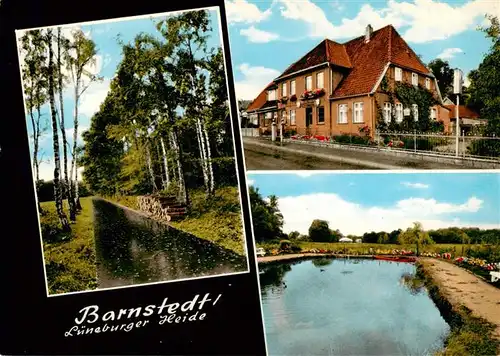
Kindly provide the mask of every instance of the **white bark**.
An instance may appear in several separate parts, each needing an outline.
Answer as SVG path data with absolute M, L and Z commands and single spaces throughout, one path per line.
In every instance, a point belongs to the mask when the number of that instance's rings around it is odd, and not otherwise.
M 205 141 L 204 136 L 202 132 L 201 122 L 199 118 L 196 121 L 196 128 L 198 141 L 201 160 L 201 163 L 204 180 L 205 186 L 208 194 L 210 185 L 209 181 L 208 168 L 206 162 Z
M 163 137 L 160 137 L 161 146 L 162 150 L 162 154 L 164 169 L 165 179 L 165 183 L 164 188 L 166 189 L 169 187 L 170 183 L 169 171 L 167 155 L 164 141 Z
M 210 181 L 209 189 L 211 194 L 214 193 L 215 188 L 214 186 L 215 184 L 213 172 L 213 167 L 211 158 L 211 154 L 210 141 L 208 135 L 208 134 L 205 123 L 203 121 L 202 126 L 203 124 L 202 130 L 204 137 L 206 141 L 207 153 L 207 158 L 206 163 L 207 163 Z

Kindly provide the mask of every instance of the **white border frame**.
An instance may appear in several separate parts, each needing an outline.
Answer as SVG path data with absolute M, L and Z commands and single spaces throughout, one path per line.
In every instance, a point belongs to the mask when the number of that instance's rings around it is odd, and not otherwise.
M 137 288 L 154 285 L 221 277 L 244 274 L 250 273 L 250 260 L 248 248 L 248 241 L 249 237 L 246 232 L 247 227 L 244 217 L 244 206 L 242 200 L 242 189 L 246 189 L 248 199 L 249 201 L 248 186 L 242 187 L 239 176 L 234 129 L 234 118 L 231 106 L 230 91 L 227 71 L 228 71 L 225 52 L 226 51 L 223 38 L 221 15 L 220 6 L 212 6 L 198 8 L 172 11 L 145 15 L 123 17 L 112 19 L 82 22 L 62 25 L 57 25 L 24 29 L 15 31 L 19 64 L 19 71 L 21 82 L 24 110 L 26 117 L 27 111 L 23 77 L 22 73 L 21 52 L 19 45 L 20 38 L 26 32 L 38 29 L 44 29 L 61 27 L 62 28 L 109 23 L 114 23 L 134 20 L 158 18 L 164 16 L 171 16 L 177 14 L 204 10 L 215 11 L 218 20 L 219 36 L 219 40 L 223 55 L 226 83 L 226 87 L 230 114 L 235 164 L 236 176 L 237 176 L 239 197 L 244 240 L 244 248 L 246 257 L 247 267 L 246 271 L 237 272 L 208 276 L 204 276 L 189 278 L 185 278 L 167 281 L 162 281 L 115 287 L 55 294 L 49 294 L 42 235 L 41 230 L 40 214 L 37 212 L 38 225 L 40 237 L 40 243 L 45 281 L 46 294 L 47 298 L 61 297 L 71 295 L 132 288 Z M 33 164 L 31 168 L 36 206 L 38 206 L 38 197 L 36 193 L 36 183 L 34 179 Z M 240 129 L 238 131 L 240 136 L 241 148 L 243 159 L 243 169 L 245 173 L 245 164 L 242 138 Z M 257 257 L 254 256 L 259 293 L 261 298 L 258 271 Z M 250 204 L 248 204 L 249 217 L 251 222 L 251 212 Z M 25 123 L 29 134 L 27 118 L 25 117 Z M 253 227 L 251 223 L 252 236 L 253 237 Z M 255 250 L 255 240 L 253 238 L 253 242 Z M 262 314 L 262 305 L 259 300 L 261 309 Z M 32 160 L 30 151 L 30 160 Z

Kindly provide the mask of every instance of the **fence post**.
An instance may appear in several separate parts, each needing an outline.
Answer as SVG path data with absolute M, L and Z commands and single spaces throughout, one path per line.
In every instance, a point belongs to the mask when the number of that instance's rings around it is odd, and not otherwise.
M 417 152 L 417 142 L 416 129 L 414 129 L 414 152 Z
M 466 158 L 465 157 L 466 148 L 465 141 L 465 130 L 462 130 L 462 157 Z

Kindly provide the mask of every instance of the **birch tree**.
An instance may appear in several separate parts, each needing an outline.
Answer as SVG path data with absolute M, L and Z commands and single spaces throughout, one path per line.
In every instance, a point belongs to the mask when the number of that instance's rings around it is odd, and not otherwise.
M 26 106 L 30 119 L 33 132 L 31 136 L 33 149 L 32 158 L 34 177 L 36 185 L 37 195 L 38 193 L 38 183 L 40 180 L 40 165 L 42 161 L 41 153 L 39 147 L 40 139 L 46 131 L 45 123 L 42 120 L 41 107 L 47 102 L 47 82 L 43 72 L 46 70 L 46 47 L 44 44 L 42 34 L 40 30 L 35 30 L 26 33 L 21 40 L 22 50 L 25 56 L 24 62 L 22 66 L 22 72 Z M 44 213 L 39 202 L 38 209 L 39 213 Z
M 67 218 L 63 208 L 63 200 L 60 179 L 60 159 L 59 146 L 58 123 L 56 110 L 55 93 L 56 87 L 54 65 L 54 56 L 53 45 L 54 37 L 52 29 L 48 29 L 45 37 L 48 48 L 48 66 L 47 70 L 48 80 L 48 94 L 50 106 L 52 126 L 54 161 L 54 177 L 53 181 L 54 187 L 54 196 L 57 214 L 59 218 L 63 231 L 70 231 L 71 229 Z
M 78 166 L 77 153 L 79 121 L 79 105 L 82 96 L 92 83 L 97 81 L 101 81 L 102 78 L 94 74 L 89 70 L 89 66 L 96 65 L 96 60 L 97 50 L 94 42 L 86 37 L 82 30 L 78 29 L 73 32 L 73 41 L 69 45 L 68 51 L 66 53 L 66 58 L 67 68 L 71 74 L 71 77 L 74 88 L 73 97 L 74 95 L 73 135 L 72 159 L 71 166 L 71 181 L 73 182 L 74 206 L 77 210 L 81 210 L 81 205 L 79 197 L 78 184 Z
M 72 195 L 71 183 L 69 174 L 68 173 L 68 143 L 66 135 L 66 130 L 64 106 L 63 96 L 64 86 L 63 61 L 63 54 L 67 49 L 68 40 L 62 37 L 61 28 L 58 26 L 56 40 L 57 54 L 56 58 L 57 68 L 55 72 L 57 76 L 57 82 L 56 86 L 59 98 L 60 129 L 63 146 L 63 167 L 65 187 L 65 191 L 69 208 L 69 218 L 71 222 L 76 222 L 76 212 Z

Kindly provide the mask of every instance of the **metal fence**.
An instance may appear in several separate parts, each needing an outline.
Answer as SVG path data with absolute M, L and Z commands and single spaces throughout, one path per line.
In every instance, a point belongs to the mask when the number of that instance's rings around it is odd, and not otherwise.
M 476 136 L 468 135 L 463 132 L 461 136 L 451 135 L 444 135 L 441 133 L 400 132 L 382 132 L 376 131 L 373 140 L 377 147 L 395 150 L 401 150 L 419 152 L 423 152 L 448 156 L 478 158 L 500 160 L 500 137 Z
M 241 128 L 241 133 L 243 137 L 258 137 L 260 136 L 259 129 L 257 128 Z
M 371 147 L 375 149 L 424 153 L 436 155 L 463 158 L 472 158 L 494 160 L 500 162 L 500 137 L 489 136 L 469 135 L 463 132 L 461 136 L 451 135 L 446 135 L 442 133 L 400 132 L 376 131 L 373 135 L 365 134 L 350 134 L 324 135 L 304 130 L 298 132 L 284 132 L 284 138 L 293 141 L 314 141 L 351 146 Z M 276 141 L 280 141 L 279 131 L 277 129 L 276 136 Z M 263 135 L 260 136 L 265 139 L 271 139 L 271 135 Z

